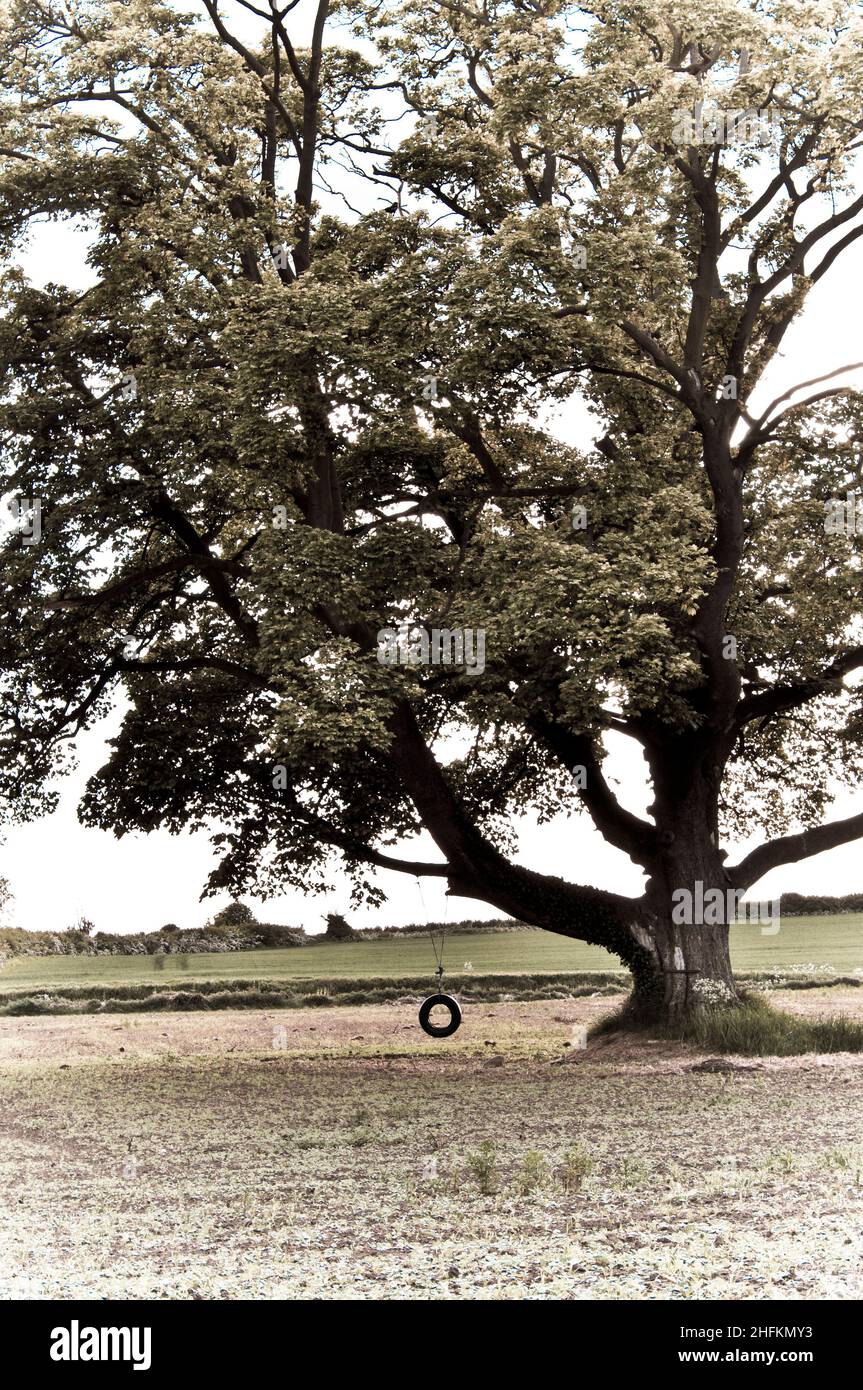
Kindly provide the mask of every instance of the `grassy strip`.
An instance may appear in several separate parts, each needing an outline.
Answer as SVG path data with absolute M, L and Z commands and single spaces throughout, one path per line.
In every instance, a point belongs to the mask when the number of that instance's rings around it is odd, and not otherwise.
M 168 988 L 163 984 L 150 984 L 63 986 L 7 996 L 0 1006 L 0 1016 L 177 1011 L 268 1008 L 281 1009 L 376 1004 L 423 998 L 434 990 L 426 976 L 383 977 L 364 979 L 319 978 L 286 982 L 244 979 L 183 982 L 182 987 Z M 575 998 L 587 995 L 612 995 L 629 986 L 629 976 L 624 972 L 587 972 L 534 975 L 476 974 L 448 987 L 465 1003 Z M 772 974 L 767 980 L 757 975 L 738 976 L 742 984 L 758 982 L 761 988 L 803 989 L 861 985 L 860 977 L 805 978 Z M 622 1014 L 612 1026 L 625 1026 Z
M 863 985 L 863 980 L 858 976 L 826 976 L 821 974 L 810 976 L 801 976 L 797 974 L 784 975 L 780 972 L 770 972 L 769 976 L 759 973 L 735 974 L 735 979 L 742 985 L 757 986 L 759 990 L 804 990 L 830 988 L 835 986 L 856 987 Z
M 178 989 L 147 985 L 64 987 L 8 997 L 0 1007 L 0 1016 L 17 1016 L 45 1014 L 142 1012 L 256 1008 L 295 1008 L 386 1003 L 409 997 L 412 1001 L 434 992 L 426 976 L 384 977 L 361 980 L 326 979 L 294 981 L 290 985 L 263 981 L 205 981 Z M 561 999 L 590 994 L 615 994 L 625 985 L 627 977 L 620 973 L 587 972 L 532 976 L 492 975 L 472 976 L 469 983 L 451 987 L 465 1003 L 511 1000 Z

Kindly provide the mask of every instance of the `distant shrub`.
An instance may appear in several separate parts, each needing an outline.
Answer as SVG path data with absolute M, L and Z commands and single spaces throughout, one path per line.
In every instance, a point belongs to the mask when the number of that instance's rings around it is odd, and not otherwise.
M 342 914 L 328 914 L 326 918 L 327 928 L 324 938 L 326 940 L 340 942 L 356 940 L 356 934 Z
M 47 956 L 61 954 L 68 955 L 80 953 L 82 949 L 89 949 L 90 944 L 88 938 L 79 933 L 52 933 L 44 931 L 31 932 L 20 928 L 1 928 L 0 933 L 0 947 L 11 956 L 26 955 Z
M 235 899 L 213 917 L 211 925 L 217 927 L 224 926 L 228 927 L 253 925 L 256 921 L 254 914 L 249 907 Z
M 274 924 L 256 923 L 252 935 L 255 939 L 254 943 L 248 942 L 248 946 L 256 945 L 269 948 L 302 946 L 308 943 L 308 939 L 303 928 Z
M 453 922 L 416 923 L 403 926 L 390 926 L 360 929 L 357 933 L 358 939 L 373 939 L 377 937 L 401 937 L 426 936 L 430 933 L 440 934 L 444 933 L 448 936 L 490 934 L 513 931 L 537 931 L 542 930 L 516 920 L 507 918 L 487 920 L 469 919 Z
M 810 915 L 830 915 L 842 913 L 856 913 L 863 912 L 863 893 L 853 893 L 842 896 L 816 895 L 806 895 L 792 892 L 783 894 L 781 900 L 781 908 L 783 915 L 791 916 Z

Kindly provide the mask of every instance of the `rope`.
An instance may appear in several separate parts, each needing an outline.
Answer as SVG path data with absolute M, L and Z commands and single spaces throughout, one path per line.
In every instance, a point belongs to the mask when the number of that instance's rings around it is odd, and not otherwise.
M 438 951 L 433 929 L 429 926 L 429 935 L 436 961 L 436 969 L 434 973 L 437 978 L 438 988 L 440 989 L 444 972 L 443 955 L 445 940 L 446 925 L 442 924 L 440 951 Z
M 436 969 L 434 973 L 437 983 L 438 992 L 441 992 L 443 973 L 444 975 L 443 955 L 446 931 L 446 920 L 441 925 L 441 931 L 440 950 L 438 950 L 432 926 L 428 927 L 429 936 L 436 962 Z M 425 905 L 419 877 L 417 877 L 417 883 L 424 910 Z

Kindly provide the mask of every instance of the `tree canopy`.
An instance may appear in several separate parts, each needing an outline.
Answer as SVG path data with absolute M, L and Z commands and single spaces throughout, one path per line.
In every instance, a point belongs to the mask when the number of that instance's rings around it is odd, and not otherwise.
M 124 693 L 130 705 L 106 766 L 90 781 L 80 807 L 84 822 L 120 831 L 219 825 L 220 864 L 210 886 L 236 892 L 325 885 L 332 850 L 353 877 L 355 901 L 380 901 L 377 866 L 446 877 L 451 888 L 527 917 L 539 877 L 512 865 L 512 814 L 586 810 L 607 839 L 669 887 L 668 845 L 700 834 L 699 864 L 729 835 L 764 828 L 765 845 L 720 875 L 745 888 L 770 868 L 863 834 L 863 815 L 823 826 L 832 781 L 861 776 L 860 529 L 825 527 L 825 509 L 860 484 L 861 395 L 827 365 L 772 401 L 751 400 L 813 289 L 863 233 L 863 196 L 853 186 L 863 127 L 862 21 L 854 3 L 479 0 L 168 4 L 142 0 L 14 0 L 0 23 L 3 289 L 0 414 L 7 490 L 41 506 L 41 540 L 14 530 L 1 554 L 7 608 L 2 637 L 3 792 L 9 817 L 37 812 L 75 737 Z M 14 261 L 27 229 L 44 218 L 74 218 L 91 236 L 90 287 L 34 286 Z M 379 633 L 406 627 L 485 634 L 484 663 L 383 664 Z M 657 794 L 649 821 L 623 808 L 603 772 L 604 737 L 616 731 L 642 746 Z M 430 830 L 441 857 L 418 863 L 390 851 L 421 827 Z M 620 900 L 586 892 L 564 900 L 595 923 Z M 575 397 L 586 419 L 577 444 L 558 423 Z

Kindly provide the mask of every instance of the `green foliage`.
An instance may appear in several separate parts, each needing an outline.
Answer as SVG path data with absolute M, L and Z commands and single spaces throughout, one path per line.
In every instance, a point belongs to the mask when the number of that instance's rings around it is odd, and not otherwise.
M 532 1149 L 525 1154 L 515 1180 L 516 1191 L 523 1196 L 529 1195 L 548 1186 L 551 1178 L 551 1168 L 546 1158 L 537 1149 Z
M 739 1003 L 701 1006 L 675 1024 L 651 1022 L 648 1026 L 628 1002 L 588 1030 L 592 1038 L 620 1030 L 648 1031 L 651 1036 L 692 1043 L 701 1051 L 758 1056 L 790 1056 L 804 1053 L 863 1052 L 863 1025 L 843 1016 L 815 1019 L 799 1017 L 774 1009 L 762 993 L 748 993 Z
M 124 723 L 80 801 L 83 823 L 120 833 L 219 825 L 210 892 L 325 891 L 340 854 L 357 903 L 378 904 L 381 850 L 429 828 L 475 896 L 494 893 L 494 864 L 531 909 L 544 898 L 508 864 L 512 815 L 591 812 L 603 832 L 650 872 L 664 852 L 654 830 L 620 806 L 602 774 L 606 735 L 621 731 L 649 747 L 657 787 L 678 789 L 682 768 L 704 791 L 698 850 L 717 856 L 716 811 L 736 838 L 821 822 L 836 782 L 858 785 L 863 765 L 860 698 L 843 680 L 859 668 L 860 533 L 825 537 L 824 504 L 858 479 L 862 396 L 844 384 L 778 402 L 762 421 L 760 387 L 814 286 L 859 235 L 862 206 L 852 192 L 863 96 L 857 5 L 790 5 L 784 0 L 700 0 L 676 18 L 662 0 L 442 5 L 361 0 L 333 7 L 334 32 L 291 46 L 254 6 L 225 6 L 224 30 L 202 6 L 86 0 L 80 20 L 15 0 L 0 21 L 0 249 L 4 310 L 0 323 L 0 414 L 6 490 L 42 502 L 40 543 L 12 531 L 0 549 L 8 618 L 0 633 L 1 816 L 24 820 L 53 806 L 74 735 L 122 703 Z M 488 633 L 486 668 L 389 666 L 376 659 L 381 629 L 442 621 Z M 69 221 L 89 238 L 88 284 L 74 288 L 14 263 L 34 224 Z M 705 99 L 769 112 L 772 132 L 763 148 L 746 135 L 682 144 L 674 128 Z M 580 896 L 572 931 L 633 956 L 629 923 L 612 939 L 597 896 Z M 553 424 L 573 401 L 588 425 L 571 439 Z M 657 798 L 657 817 L 678 814 L 678 795 Z
M 834 915 L 840 913 L 863 913 L 863 893 L 852 893 L 839 896 L 833 896 L 825 894 L 801 894 L 792 892 L 783 894 L 781 900 L 781 911 L 783 916 L 795 916 L 821 914 Z
M 475 1181 L 482 1195 L 493 1195 L 499 1190 L 501 1179 L 499 1168 L 496 1156 L 496 1147 L 492 1140 L 483 1140 L 479 1146 L 478 1150 L 467 1155 L 466 1161 L 467 1169 Z
M 752 996 L 738 1006 L 708 1007 L 698 1010 L 680 1029 L 666 1030 L 666 1035 L 691 1042 L 704 1051 L 760 1056 L 788 1056 L 806 1053 L 863 1052 L 863 1025 L 846 1017 L 818 1018 L 801 1018 L 776 1010 L 762 997 Z
M 565 1152 L 559 1171 L 559 1178 L 564 1191 L 568 1193 L 578 1190 L 594 1168 L 593 1161 L 585 1147 L 580 1143 L 572 1146 Z
M 624 1188 L 639 1187 L 649 1179 L 649 1169 L 641 1158 L 624 1155 L 619 1160 L 617 1167 L 617 1183 Z
M 214 915 L 211 925 L 215 927 L 223 926 L 228 927 L 245 926 L 256 924 L 255 915 L 249 907 L 238 901 L 233 901 Z
M 326 917 L 327 927 L 324 940 L 339 942 L 351 941 L 356 938 L 356 934 L 342 914 L 328 914 Z
M 237 926 L 213 925 L 183 931 L 172 923 L 150 933 L 116 933 L 93 932 L 91 923 L 83 919 L 79 925 L 63 932 L 31 931 L 18 928 L 0 928 L 0 945 L 13 957 L 85 956 L 102 959 L 118 957 L 131 958 L 161 956 L 167 949 L 180 956 L 257 950 L 265 948 L 291 948 L 305 945 L 306 939 L 303 929 L 275 924 L 248 923 Z

